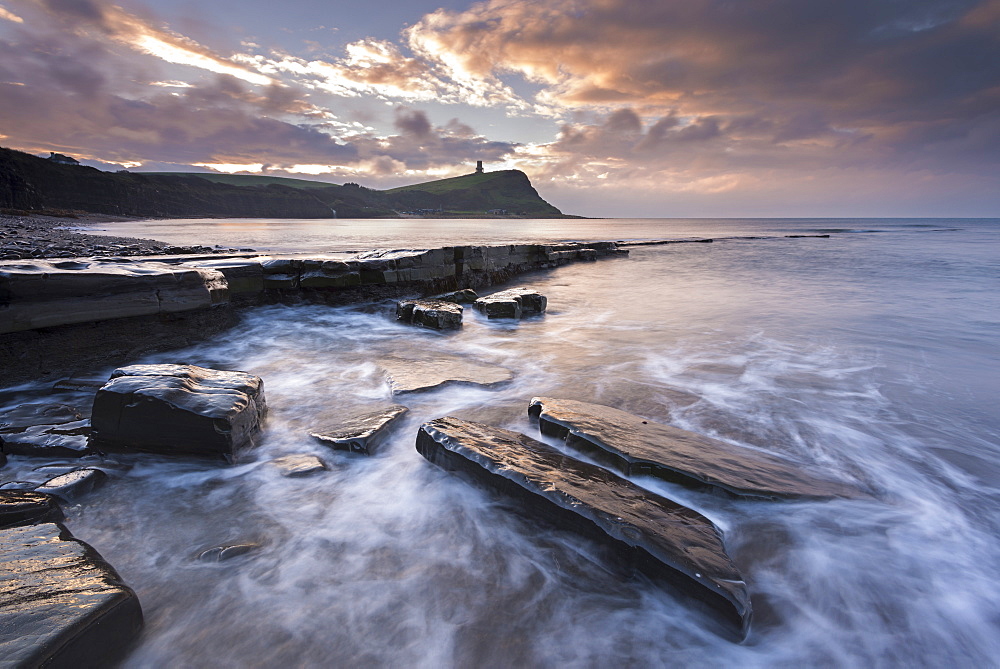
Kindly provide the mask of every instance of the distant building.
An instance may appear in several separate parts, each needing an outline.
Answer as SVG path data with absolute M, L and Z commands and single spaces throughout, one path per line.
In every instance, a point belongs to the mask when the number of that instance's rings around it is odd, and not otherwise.
M 481 160 L 476 162 L 478 163 L 477 164 L 476 168 L 475 173 L 484 173 L 483 164 Z
M 68 165 L 80 165 L 79 161 L 74 158 L 65 155 L 60 153 L 50 152 L 49 160 L 56 163 Z

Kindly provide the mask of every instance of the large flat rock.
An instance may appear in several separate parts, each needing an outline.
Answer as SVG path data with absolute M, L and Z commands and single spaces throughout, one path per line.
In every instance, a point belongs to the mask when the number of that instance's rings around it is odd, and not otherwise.
M 462 326 L 463 307 L 455 302 L 437 299 L 415 299 L 400 301 L 397 305 L 396 314 L 397 320 L 436 329 L 456 329 Z
M 54 522 L 0 530 L 0 664 L 13 667 L 87 667 L 110 666 L 122 655 L 142 627 L 142 613 L 137 597 L 108 563 L 89 545 L 73 538 L 65 528 Z
M 217 270 L 174 266 L 159 262 L 124 262 L 120 260 L 75 259 L 63 261 L 25 261 L 0 265 L 0 334 L 68 324 L 147 315 L 173 313 L 210 307 L 228 302 L 228 285 L 224 275 Z
M 408 412 L 408 408 L 401 405 L 393 405 L 387 407 L 346 416 L 340 422 L 311 430 L 310 435 L 322 443 L 336 450 L 344 450 L 367 455 L 372 455 L 383 441 L 392 424 Z
M 189 365 L 157 365 L 133 365 L 114 370 L 110 380 L 96 393 L 92 415 L 92 440 L 99 447 L 114 450 L 136 450 L 175 455 L 189 454 L 231 457 L 242 448 L 251 445 L 267 410 L 261 378 L 245 372 L 215 370 Z
M 657 423 L 615 408 L 572 400 L 536 397 L 531 400 L 528 413 L 538 418 L 541 433 L 564 439 L 568 445 L 627 475 L 648 475 L 691 487 L 718 489 L 734 495 L 758 498 L 813 498 L 856 497 L 860 491 L 847 485 L 811 474 L 795 462 L 670 426 Z
M 510 381 L 514 374 L 507 368 L 470 361 L 458 356 L 440 356 L 410 359 L 397 357 L 381 359 L 379 364 L 389 381 L 391 390 L 394 395 L 430 390 L 448 384 L 458 384 L 492 386 Z
M 475 308 L 490 318 L 511 318 L 518 319 L 523 316 L 544 313 L 547 307 L 547 298 L 535 290 L 523 287 L 504 290 L 476 299 L 474 303 Z
M 563 528 L 574 530 L 612 545 L 626 559 L 656 576 L 665 576 L 684 591 L 717 608 L 746 630 L 751 616 L 750 598 L 744 581 L 726 553 L 720 531 L 703 515 L 641 488 L 604 469 L 569 457 L 548 445 L 516 432 L 446 416 L 423 424 L 418 432 L 417 449 L 425 458 L 446 469 L 456 471 L 522 502 L 528 513 Z

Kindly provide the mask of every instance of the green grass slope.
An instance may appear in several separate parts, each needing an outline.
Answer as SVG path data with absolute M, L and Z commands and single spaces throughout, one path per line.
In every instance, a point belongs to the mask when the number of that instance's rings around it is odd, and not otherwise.
M 430 209 L 441 208 L 446 212 L 484 214 L 487 210 L 502 209 L 511 214 L 538 217 L 563 217 L 562 212 L 541 198 L 530 182 L 526 174 L 518 170 L 505 170 L 493 172 L 475 173 L 452 178 L 438 180 L 391 189 L 384 192 L 388 202 L 401 209 Z
M 208 181 L 236 186 L 265 186 L 273 184 L 302 189 L 319 188 L 327 188 L 335 184 L 323 182 L 292 178 L 261 175 L 244 175 L 234 174 L 170 172 L 150 172 L 140 171 L 133 174 L 161 176 L 190 177 L 197 177 Z

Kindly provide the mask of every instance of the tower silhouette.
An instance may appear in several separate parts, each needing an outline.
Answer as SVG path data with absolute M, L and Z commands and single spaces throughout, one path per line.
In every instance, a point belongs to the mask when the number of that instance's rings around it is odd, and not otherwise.
M 481 160 L 476 162 L 478 163 L 477 164 L 475 172 L 478 173 L 483 173 L 483 164 Z

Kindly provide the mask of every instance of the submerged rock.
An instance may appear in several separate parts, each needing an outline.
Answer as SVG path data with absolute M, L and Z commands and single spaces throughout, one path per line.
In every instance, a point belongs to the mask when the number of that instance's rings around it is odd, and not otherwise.
M 612 546 L 628 561 L 656 576 L 663 576 L 685 591 L 738 621 L 745 631 L 751 616 L 750 598 L 744 581 L 725 551 L 720 531 L 703 515 L 645 490 L 601 468 L 570 458 L 548 445 L 515 432 L 446 416 L 424 424 L 418 433 L 417 450 L 434 464 L 465 475 L 521 502 L 530 515 L 566 529 L 574 530 Z
M 197 557 L 198 560 L 208 562 L 221 562 L 255 551 L 262 546 L 257 543 L 249 542 L 245 543 L 220 545 L 205 550 L 199 553 Z
M 34 523 L 44 521 L 59 521 L 63 516 L 62 511 L 55 497 L 39 492 L 5 489 L 0 491 L 0 527 L 4 527 Z
M 406 406 L 393 405 L 378 410 L 357 414 L 346 418 L 338 423 L 311 431 L 310 435 L 331 448 L 372 455 L 387 434 L 391 425 L 409 411 Z
M 59 456 L 80 457 L 93 453 L 88 447 L 90 424 L 88 420 L 83 420 L 80 412 L 73 407 L 61 404 L 23 404 L 0 415 L 0 449 L 3 453 L 51 457 Z
M 266 412 L 262 379 L 246 372 L 211 370 L 194 365 L 134 365 L 114 370 L 110 380 L 95 396 L 92 418 L 92 441 L 102 448 L 146 451 L 172 455 L 211 455 L 232 458 L 239 449 L 251 445 Z
M 328 469 L 326 464 L 323 460 L 316 456 L 308 454 L 295 454 L 284 456 L 271 460 L 270 464 L 280 470 L 282 476 L 291 477 L 304 477 L 324 471 Z
M 89 492 L 103 484 L 107 479 L 107 474 L 99 469 L 93 468 L 80 468 L 51 478 L 43 484 L 35 488 L 35 492 L 51 494 L 67 500 L 72 500 Z
M 715 488 L 734 495 L 761 498 L 813 498 L 856 497 L 859 491 L 844 484 L 812 475 L 793 462 L 777 456 L 730 444 L 695 433 L 651 421 L 611 407 L 572 400 L 535 397 L 530 402 L 528 414 L 539 419 L 541 433 L 566 440 L 568 445 L 627 475 L 646 475 L 695 488 Z
M 142 627 L 142 613 L 137 597 L 108 563 L 89 545 L 76 539 L 60 524 L 46 523 L 0 530 L 0 615 L 0 656 L 7 667 L 87 667 L 112 666 L 122 655 Z
M 519 319 L 523 316 L 544 313 L 547 306 L 547 298 L 534 290 L 526 288 L 515 288 L 502 291 L 477 299 L 474 304 L 475 308 L 490 318 L 510 318 Z
M 393 395 L 429 390 L 447 384 L 465 384 L 490 386 L 511 381 L 514 372 L 502 367 L 473 362 L 458 357 L 448 356 L 438 356 L 433 358 L 415 359 L 389 358 L 381 360 L 379 364 L 389 381 L 391 390 Z
M 455 329 L 461 327 L 462 323 L 463 307 L 453 302 L 435 299 L 417 299 L 398 302 L 396 312 L 397 320 L 436 329 Z

